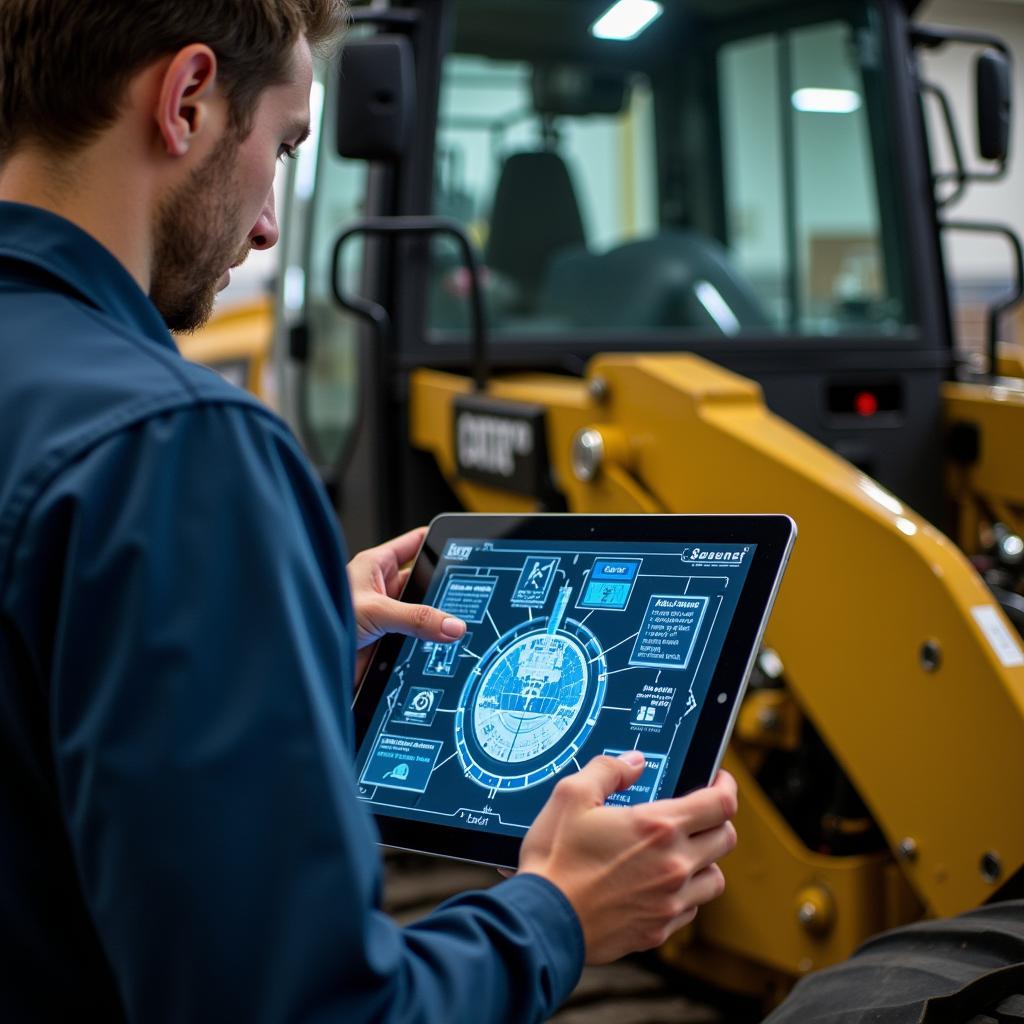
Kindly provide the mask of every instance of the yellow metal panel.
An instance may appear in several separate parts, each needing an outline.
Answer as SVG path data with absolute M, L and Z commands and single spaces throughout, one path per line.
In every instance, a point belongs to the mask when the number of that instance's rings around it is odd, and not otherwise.
M 727 895 L 701 909 L 690 941 L 669 943 L 663 951 L 664 958 L 681 967 L 698 971 L 709 947 L 755 961 L 793 977 L 847 958 L 867 937 L 889 926 L 885 903 L 878 897 L 885 884 L 886 855 L 835 857 L 812 853 L 800 844 L 751 777 L 743 761 L 730 752 L 723 765 L 738 778 L 742 795 L 735 823 L 740 840 L 737 850 L 722 864 L 727 876 Z M 801 922 L 799 915 L 803 902 L 820 901 L 817 921 Z M 706 949 L 689 956 L 690 945 Z
M 594 483 L 585 487 L 575 480 L 571 466 L 571 441 L 577 431 L 589 424 L 594 408 L 589 392 L 581 380 L 548 375 L 525 374 L 500 379 L 491 383 L 487 392 L 490 396 L 507 400 L 543 404 L 547 410 L 548 436 L 568 440 L 549 447 L 554 483 L 565 495 L 571 509 L 596 513 L 663 512 L 664 508 L 618 466 L 612 466 Z M 458 396 L 472 392 L 472 386 L 466 378 L 431 370 L 418 370 L 411 375 L 410 410 L 410 432 L 413 445 L 432 453 L 466 508 L 483 512 L 520 512 L 535 508 L 535 503 L 526 501 L 519 495 L 506 494 L 458 480 L 453 447 L 453 401 Z M 585 500 L 585 505 L 577 506 L 577 497 Z
M 933 913 L 951 914 L 982 902 L 993 891 L 978 867 L 987 850 L 998 853 L 1007 876 L 1024 863 L 1024 816 L 1006 811 L 1024 805 L 1024 776 L 1019 759 L 1024 743 L 1024 668 L 1004 666 L 970 612 L 975 606 L 996 607 L 981 579 L 951 542 L 869 478 L 765 409 L 757 386 L 693 356 L 603 356 L 589 370 L 608 382 L 608 417 L 634 441 L 637 478 L 663 505 L 674 512 L 788 512 L 799 522 L 800 537 L 770 625 L 768 641 L 781 654 L 792 691 L 856 786 L 895 849 L 904 837 L 914 840 L 918 858 L 907 866 L 908 878 Z M 940 646 L 939 670 L 928 672 L 920 659 L 921 646 L 930 639 Z
M 904 865 L 909 880 L 929 912 L 948 915 L 981 903 L 994 890 L 979 868 L 986 852 L 998 854 L 1006 877 L 1024 864 L 1024 817 L 1010 810 L 1024 805 L 1020 750 L 1024 748 L 1024 668 L 1004 665 L 970 610 L 996 607 L 986 587 L 958 549 L 938 531 L 856 469 L 766 410 L 757 385 L 691 355 L 623 355 L 596 358 L 585 381 L 530 375 L 491 384 L 490 395 L 543 402 L 548 408 L 549 445 L 556 476 L 573 511 L 627 511 L 639 506 L 676 512 L 788 512 L 799 522 L 800 538 L 770 626 L 768 641 L 782 656 L 792 693 L 863 796 L 893 849 L 909 838 L 917 857 Z M 446 477 L 455 480 L 450 403 L 469 383 L 453 376 L 422 371 L 412 378 L 413 443 L 434 452 Z M 627 442 L 592 484 L 576 481 L 569 460 L 575 431 L 587 425 L 618 432 Z M 747 921 L 759 911 L 727 895 L 720 912 Z M 931 672 L 920 656 L 923 644 L 937 644 L 941 663 Z M 867 928 L 863 908 L 841 907 Z
M 997 343 L 997 372 L 1000 376 L 1024 379 L 1024 345 L 1006 341 Z
M 192 361 L 220 370 L 230 366 L 245 365 L 244 387 L 265 402 L 269 399 L 265 386 L 265 373 L 271 345 L 273 328 L 273 307 L 269 299 L 261 298 L 218 314 L 204 327 L 194 333 L 176 336 L 176 342 L 183 356 Z
M 978 429 L 980 444 L 979 461 L 965 471 L 961 479 L 969 492 L 1024 506 L 1024 472 L 1022 468 L 1022 441 L 1024 437 L 1024 380 L 1007 379 L 996 385 L 949 383 L 943 387 L 944 408 L 947 422 L 971 424 Z

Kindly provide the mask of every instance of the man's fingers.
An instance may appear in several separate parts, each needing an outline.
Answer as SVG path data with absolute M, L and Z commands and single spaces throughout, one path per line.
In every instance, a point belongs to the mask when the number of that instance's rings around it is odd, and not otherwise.
M 571 782 L 574 787 L 586 787 L 594 804 L 603 803 L 608 796 L 633 784 L 641 775 L 645 765 L 644 755 L 637 751 L 628 751 L 616 757 L 600 755 L 591 759 L 583 769 L 575 776 L 570 776 L 566 781 Z
M 466 632 L 466 624 L 461 620 L 437 609 L 424 605 L 414 605 L 390 601 L 387 612 L 394 616 L 388 632 L 399 632 L 425 639 L 443 642 L 450 642 L 461 638 Z
M 687 908 L 669 922 L 658 937 L 660 944 L 677 931 L 691 923 L 696 917 L 700 907 L 719 897 L 725 889 L 725 880 L 720 868 L 715 863 L 692 876 L 685 886 Z
M 411 573 L 411 568 L 407 568 L 402 570 L 387 583 L 387 597 L 394 599 L 398 599 L 402 592 L 406 584 Z
M 726 857 L 736 846 L 736 832 L 731 822 L 727 822 L 717 827 L 689 837 L 688 844 L 688 857 L 694 866 L 694 876 L 716 862 Z
M 721 896 L 725 888 L 725 879 L 720 867 L 716 864 L 711 864 L 690 878 L 685 888 L 686 897 L 692 906 L 701 906 Z
M 736 783 L 728 773 L 722 772 L 712 786 L 696 791 L 685 796 L 663 801 L 664 809 L 678 816 L 679 820 L 683 822 L 688 833 L 693 834 L 714 828 L 735 815 L 737 807 Z
M 461 620 L 430 606 L 410 604 L 384 597 L 373 604 L 372 609 L 366 609 L 372 618 L 375 634 L 397 633 L 440 642 L 450 642 L 460 638 L 466 633 L 466 624 Z
M 670 922 L 666 929 L 667 934 L 666 938 L 672 935 L 676 932 L 692 923 L 697 915 L 697 907 L 695 906 L 688 909 Z
M 427 527 L 419 527 L 386 542 L 380 546 L 390 550 L 395 556 L 398 565 L 402 565 L 413 559 L 417 553 L 427 532 Z

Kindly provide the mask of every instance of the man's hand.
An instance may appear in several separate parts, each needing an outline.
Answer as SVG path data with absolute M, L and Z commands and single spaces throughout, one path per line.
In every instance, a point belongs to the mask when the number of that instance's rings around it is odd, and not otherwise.
M 643 774 L 644 758 L 633 750 L 618 757 L 597 756 L 580 772 L 560 782 L 523 841 L 520 857 L 519 872 L 540 874 L 560 888 L 575 908 L 583 928 L 587 963 L 606 963 L 628 953 L 653 948 L 695 918 L 698 907 L 720 895 L 726 884 L 716 861 L 735 848 L 736 834 L 730 820 L 737 810 L 737 788 L 732 776 L 722 771 L 712 786 L 682 797 L 629 806 L 604 806 L 611 793 L 630 787 Z
M 410 570 L 401 568 L 416 555 L 426 533 L 426 527 L 421 527 L 376 547 L 360 552 L 348 563 L 348 574 L 357 627 L 357 654 L 356 671 L 357 681 L 362 675 L 372 655 L 372 645 L 386 633 L 398 633 L 441 642 L 451 642 L 463 636 L 466 630 L 465 622 L 429 606 L 403 603 L 398 598 L 408 578 Z

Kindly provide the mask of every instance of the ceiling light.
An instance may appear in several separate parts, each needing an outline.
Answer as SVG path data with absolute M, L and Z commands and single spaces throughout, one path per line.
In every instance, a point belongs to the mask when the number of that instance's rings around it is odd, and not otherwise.
M 638 36 L 663 13 L 663 5 L 653 0 L 619 0 L 591 25 L 591 34 L 597 38 L 623 41 L 632 40 Z
M 792 103 L 795 109 L 804 112 L 837 113 L 845 114 L 857 111 L 861 105 L 861 96 L 854 90 L 825 88 L 801 88 L 792 94 Z

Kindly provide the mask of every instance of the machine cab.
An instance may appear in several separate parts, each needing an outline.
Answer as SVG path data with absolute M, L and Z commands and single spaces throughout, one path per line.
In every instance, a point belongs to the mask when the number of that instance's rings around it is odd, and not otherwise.
M 931 175 L 913 66 L 907 5 L 893 0 L 856 0 L 795 4 L 771 0 L 667 0 L 646 24 L 613 13 L 644 8 L 628 0 L 601 21 L 608 4 L 591 0 L 419 0 L 357 8 L 342 60 L 320 66 L 314 93 L 315 134 L 290 177 L 278 345 L 287 411 L 328 481 L 354 544 L 369 542 L 455 504 L 429 459 L 408 447 L 404 400 L 408 373 L 421 365 L 469 372 L 473 356 L 469 272 L 459 248 L 442 235 L 356 236 L 334 251 L 345 226 L 365 217 L 442 216 L 459 224 L 478 253 L 491 373 L 527 367 L 577 375 L 594 354 L 612 351 L 693 351 L 760 382 L 771 408 L 866 471 L 936 522 L 942 520 L 941 382 L 952 374 L 953 355 Z M 362 297 L 387 314 L 375 330 L 336 302 L 338 291 Z

